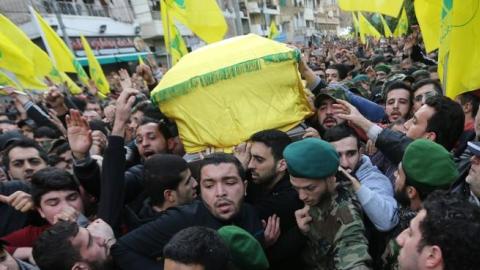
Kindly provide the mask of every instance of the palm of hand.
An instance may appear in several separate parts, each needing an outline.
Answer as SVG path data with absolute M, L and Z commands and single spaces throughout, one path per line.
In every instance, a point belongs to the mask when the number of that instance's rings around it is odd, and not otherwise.
M 92 143 L 92 140 L 89 128 L 77 126 L 70 126 L 72 127 L 68 127 L 68 139 L 70 146 L 71 150 L 74 152 L 79 152 L 84 153 L 88 152 Z

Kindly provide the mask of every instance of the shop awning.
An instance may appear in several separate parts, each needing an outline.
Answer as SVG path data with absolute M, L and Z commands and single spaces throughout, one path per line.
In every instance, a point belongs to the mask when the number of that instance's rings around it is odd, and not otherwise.
M 152 53 L 143 52 L 140 52 L 136 53 L 116 54 L 100 56 L 96 56 L 100 64 L 112 64 L 117 63 L 134 61 L 138 61 L 138 57 L 140 56 L 144 57 Z M 86 57 L 80 57 L 76 59 L 80 62 L 81 66 L 88 66 L 88 61 Z

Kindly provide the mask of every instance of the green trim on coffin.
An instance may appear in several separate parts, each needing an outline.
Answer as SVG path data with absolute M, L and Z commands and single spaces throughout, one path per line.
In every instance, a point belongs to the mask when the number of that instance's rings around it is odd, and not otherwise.
M 156 91 L 151 98 L 151 101 L 157 106 L 162 102 L 178 96 L 184 95 L 193 90 L 199 86 L 205 87 L 216 83 L 223 80 L 227 80 L 246 73 L 262 70 L 262 60 L 266 63 L 277 63 L 291 60 L 300 61 L 300 53 L 297 49 L 289 52 L 267 55 L 257 59 L 250 60 L 232 65 L 232 66 L 227 67 L 201 75 L 196 76 L 188 80 L 172 86 Z

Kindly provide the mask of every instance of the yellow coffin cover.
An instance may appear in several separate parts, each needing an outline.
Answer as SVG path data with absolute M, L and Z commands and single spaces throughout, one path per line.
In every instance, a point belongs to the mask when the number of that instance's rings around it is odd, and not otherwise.
M 252 134 L 261 130 L 274 128 L 286 131 L 297 125 L 311 113 L 297 68 L 300 53 L 288 47 L 284 44 L 255 35 L 250 34 L 232 38 L 208 45 L 184 56 L 172 69 L 168 71 L 152 93 L 151 98 L 167 116 L 176 122 L 187 153 L 195 153 L 211 148 L 229 153 L 234 146 L 246 141 Z

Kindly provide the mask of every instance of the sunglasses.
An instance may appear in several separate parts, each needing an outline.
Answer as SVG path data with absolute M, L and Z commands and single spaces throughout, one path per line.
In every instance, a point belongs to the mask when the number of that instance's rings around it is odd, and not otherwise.
M 415 102 L 425 102 L 423 101 L 430 97 L 435 96 L 438 94 L 434 91 L 429 91 L 431 92 L 426 92 L 426 93 L 415 96 L 414 99 Z

